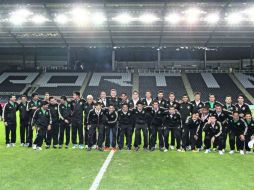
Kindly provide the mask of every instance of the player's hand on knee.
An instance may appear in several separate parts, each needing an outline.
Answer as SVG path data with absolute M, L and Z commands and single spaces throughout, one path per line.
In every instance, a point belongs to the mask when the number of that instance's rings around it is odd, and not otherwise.
M 240 140 L 243 141 L 245 140 L 245 136 L 244 135 L 240 135 Z

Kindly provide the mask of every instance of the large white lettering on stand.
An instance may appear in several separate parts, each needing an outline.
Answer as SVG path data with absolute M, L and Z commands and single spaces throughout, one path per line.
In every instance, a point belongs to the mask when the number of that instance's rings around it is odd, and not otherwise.
M 208 88 L 220 88 L 220 87 L 216 80 L 212 74 L 213 73 L 201 73 L 201 75 Z
M 252 84 L 250 81 L 254 82 L 254 77 L 252 76 L 240 73 L 235 73 L 236 78 L 237 78 L 242 85 L 246 88 L 254 88 L 253 82 Z
M 125 87 L 129 86 L 130 87 L 132 86 L 131 81 L 131 73 L 94 73 L 90 81 L 89 86 L 99 86 L 100 83 L 103 77 L 103 80 L 116 84 L 120 86 Z
M 167 77 L 175 77 L 173 76 L 181 77 L 181 74 L 179 73 L 140 73 L 139 75 L 140 77 L 144 76 L 155 77 L 156 82 L 156 86 L 159 87 L 167 87 L 166 78 Z
M 38 75 L 38 73 L 28 73 L 22 72 L 18 73 L 12 72 L 7 72 L 3 73 L 0 77 L 0 84 L 4 82 L 8 77 L 20 76 L 24 76 L 26 78 L 22 80 L 9 80 L 10 83 L 17 84 L 29 84 L 33 82 L 36 78 Z

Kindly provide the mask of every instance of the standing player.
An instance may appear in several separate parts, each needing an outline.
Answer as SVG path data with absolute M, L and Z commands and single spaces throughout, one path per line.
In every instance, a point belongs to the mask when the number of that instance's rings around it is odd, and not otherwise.
M 31 123 L 33 115 L 34 115 L 35 110 L 36 110 L 41 107 L 41 100 L 39 100 L 39 96 L 36 92 L 32 94 L 32 99 L 27 105 L 27 110 L 29 114 L 29 119 L 28 136 L 28 141 L 27 143 L 29 144 L 28 147 L 32 147 L 33 135 L 33 131 Z
M 50 96 L 49 92 L 45 92 L 44 98 L 44 102 L 45 100 L 48 104 L 50 102 L 49 98 L 50 100 Z
M 137 107 L 133 111 L 135 126 L 135 139 L 134 146 L 136 151 L 138 151 L 141 144 L 141 129 L 143 133 L 143 140 L 144 144 L 143 146 L 144 150 L 147 150 L 148 146 L 148 129 L 146 117 L 146 110 L 143 106 L 142 102 L 140 101 L 137 102 Z
M 202 102 L 201 101 L 201 93 L 199 92 L 195 92 L 194 95 L 194 99 L 195 100 L 191 101 L 191 103 L 193 106 L 193 112 L 198 112 L 200 113 L 202 108 L 204 107 L 204 103 Z
M 87 122 L 88 115 L 91 109 L 92 110 L 94 107 L 94 99 L 92 95 L 88 95 L 87 98 L 87 100 L 85 104 L 84 105 L 84 110 L 85 118 L 84 125 L 85 125 L 84 129 L 85 135 L 84 133 L 85 138 L 84 136 L 85 147 L 88 148 L 88 126 Z M 93 141 L 93 145 L 96 145 L 96 139 L 97 135 L 96 134 L 96 130 L 94 136 Z M 100 102 L 102 106 L 102 107 L 107 105 L 108 106 L 106 102 L 102 103 L 104 101 L 102 101 Z
M 22 94 L 21 101 L 18 106 L 20 121 L 20 138 L 21 146 L 28 146 L 27 142 L 28 138 L 28 129 L 29 119 L 29 115 L 26 109 L 27 107 L 28 101 L 27 103 L 27 98 L 24 94 L 23 96 Z
M 240 151 L 241 156 L 242 155 L 244 154 L 245 140 L 245 136 L 247 132 L 247 126 L 243 119 L 241 119 L 239 114 L 236 110 L 235 112 L 234 110 L 231 121 L 230 119 L 229 122 L 229 134 L 230 152 L 228 153 L 233 154 L 235 150 L 235 145 L 236 143 Z
M 109 150 L 110 144 L 110 131 L 112 131 L 112 140 L 111 145 L 113 150 L 115 151 L 116 149 L 116 142 L 117 126 L 118 114 L 113 105 L 109 105 L 108 109 L 104 111 L 106 119 L 105 126 L 106 139 L 105 142 L 105 151 Z
M 208 120 L 208 121 L 204 126 L 203 130 L 205 133 L 205 137 L 204 142 L 206 150 L 205 152 L 206 154 L 211 152 L 211 145 L 215 143 L 218 144 L 218 148 L 220 156 L 221 155 L 223 155 L 221 144 L 221 141 L 220 136 L 222 133 L 222 128 L 221 123 L 217 121 L 215 116 L 213 115 L 211 115 Z
M 101 102 L 102 103 L 102 107 L 108 107 L 108 101 L 106 96 L 106 92 L 105 91 L 101 91 L 100 94 L 100 98 L 99 96 L 98 102 Z
M 119 109 L 119 104 L 120 106 L 121 99 L 117 97 L 117 93 L 116 89 L 111 89 L 110 93 L 110 97 L 107 97 L 108 104 L 115 105 L 113 106 L 117 109 Z
M 135 92 L 134 90 L 132 94 L 132 98 L 133 99 L 129 100 L 128 104 L 129 102 L 129 108 L 131 109 L 136 108 L 138 102 L 140 101 L 139 92 L 135 90 Z
M 98 143 L 97 141 L 98 149 L 99 151 L 103 151 L 102 145 L 104 141 L 105 130 L 104 121 L 103 119 L 104 115 L 102 108 L 102 106 L 100 102 L 96 102 L 98 103 L 95 103 L 95 108 L 89 111 L 87 119 L 88 133 L 88 151 L 90 151 L 94 143 L 94 138 L 97 128 L 98 130 Z
M 32 126 L 37 129 L 37 135 L 35 140 L 33 144 L 34 144 L 33 147 L 34 150 L 42 150 L 41 145 L 42 147 L 43 140 L 48 130 L 51 130 L 51 126 L 52 122 L 50 110 L 48 108 L 48 103 L 45 101 L 44 100 L 41 104 L 41 108 L 39 108 L 35 111 L 31 121 Z
M 16 102 L 16 96 L 14 95 L 10 95 L 9 97 L 9 101 L 4 105 L 2 116 L 5 127 L 6 142 L 6 146 L 7 148 L 12 147 L 14 147 L 16 142 L 16 112 L 18 108 L 18 104 Z M 11 141 L 10 138 L 10 133 L 11 135 Z
M 164 94 L 162 90 L 159 90 L 157 94 L 157 97 L 154 99 L 159 103 L 159 107 L 164 108 L 168 107 L 167 106 L 167 102 L 164 98 Z
M 134 121 L 132 112 L 129 109 L 128 104 L 123 104 L 122 107 L 122 109 L 118 111 L 118 118 L 120 134 L 119 141 L 119 150 L 121 150 L 123 148 L 124 144 L 124 136 L 126 133 L 127 150 L 131 150 L 132 138 L 132 128 Z
M 243 118 L 245 114 L 250 113 L 251 113 L 251 111 L 248 104 L 244 102 L 244 97 L 243 95 L 239 95 L 237 101 L 239 101 L 235 104 L 235 108 L 237 112 L 238 111 L 240 117 Z
M 46 145 L 46 149 L 50 148 L 51 143 L 53 138 L 53 148 L 56 149 L 58 144 L 59 126 L 59 112 L 58 107 L 59 107 L 57 102 L 54 97 L 49 97 L 49 103 L 48 108 L 51 114 L 52 123 L 51 124 L 51 130 L 48 130 L 47 132 Z
M 205 106 L 210 107 L 208 108 L 212 111 L 214 111 L 215 107 L 215 105 L 219 104 L 223 106 L 223 104 L 219 103 L 221 102 L 216 101 L 215 95 L 213 94 L 209 94 L 209 101 L 205 102 Z
M 151 128 L 150 145 L 150 150 L 153 151 L 155 150 L 156 138 L 158 133 L 159 141 L 159 145 L 160 151 L 163 151 L 164 144 L 163 133 L 163 125 L 162 127 L 163 121 L 163 115 L 165 110 L 164 109 L 159 107 L 159 102 L 155 100 L 154 102 L 153 100 L 153 105 L 151 111 L 150 109 L 151 119 L 152 117 L 151 124 Z
M 177 111 L 174 106 L 170 106 L 167 111 L 164 112 L 163 127 L 164 125 L 164 135 L 165 147 L 164 152 L 167 152 L 169 147 L 168 138 L 169 138 L 169 134 L 170 130 L 172 135 L 173 134 L 176 140 L 177 144 L 176 149 L 178 150 L 176 151 L 181 151 L 180 147 L 181 139 L 181 117 L 179 113 Z
M 72 139 L 73 149 L 75 149 L 79 147 L 81 149 L 84 149 L 83 134 L 83 121 L 84 121 L 83 117 L 85 100 L 80 98 L 80 91 L 79 93 L 78 91 L 73 93 L 73 99 L 71 103 L 72 107 L 71 106 L 72 110 Z M 79 146 L 77 144 L 77 134 L 78 132 L 79 142 Z
M 66 140 L 65 144 L 65 147 L 66 149 L 69 148 L 70 136 L 70 129 L 72 113 L 71 109 L 71 105 L 67 100 L 66 96 L 62 96 L 60 99 L 60 103 L 58 108 L 60 121 L 60 125 L 59 142 L 59 147 L 61 150 L 64 140 L 64 135 Z
M 234 111 L 236 111 L 236 109 L 234 105 L 232 103 L 232 97 L 228 95 L 228 96 L 225 97 L 225 104 L 223 108 L 224 109 L 232 113 Z

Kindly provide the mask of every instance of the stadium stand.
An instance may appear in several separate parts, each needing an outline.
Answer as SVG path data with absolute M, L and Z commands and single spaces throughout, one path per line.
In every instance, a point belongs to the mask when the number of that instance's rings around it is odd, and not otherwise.
M 44 73 L 41 77 L 39 81 L 37 81 L 35 85 L 36 85 L 40 86 L 34 91 L 36 91 L 41 95 L 42 95 L 46 92 L 48 92 L 52 95 L 57 96 L 65 95 L 67 96 L 71 96 L 74 90 L 75 91 L 79 91 L 85 79 L 86 75 L 86 73 Z
M 249 74 L 239 73 L 235 73 L 235 75 L 236 77 L 251 95 L 254 96 L 254 74 Z
M 162 90 L 164 91 L 164 95 L 167 99 L 167 94 L 170 92 L 174 92 L 177 98 L 179 98 L 184 94 L 186 93 L 184 85 L 180 73 L 171 73 L 167 74 L 163 73 L 140 73 L 139 76 L 139 82 L 140 92 L 141 96 L 144 96 L 146 90 L 151 90 L 153 95 L 156 95 L 158 90 Z
M 110 91 L 110 89 L 116 89 L 118 93 L 119 94 L 123 92 L 127 93 L 128 97 L 129 96 L 131 95 L 132 87 L 132 82 L 133 82 L 131 73 L 94 73 L 89 83 L 89 84 L 85 90 L 83 96 L 85 97 L 89 94 L 94 95 L 92 96 L 97 97 L 99 96 L 99 92 L 103 90 L 106 91 L 107 95 L 109 95 Z
M 225 96 L 230 95 L 232 96 L 233 100 L 236 100 L 237 96 L 242 93 L 241 92 L 236 86 L 227 74 L 223 73 L 215 73 L 211 74 L 203 73 L 200 74 L 196 73 L 188 73 L 187 75 L 189 79 L 192 88 L 194 92 L 198 91 L 202 93 L 202 99 L 203 101 L 207 100 L 208 97 L 210 93 L 216 94 L 215 95 L 218 101 L 224 102 L 224 100 Z M 248 102 L 249 104 L 249 102 L 246 98 L 246 102 Z

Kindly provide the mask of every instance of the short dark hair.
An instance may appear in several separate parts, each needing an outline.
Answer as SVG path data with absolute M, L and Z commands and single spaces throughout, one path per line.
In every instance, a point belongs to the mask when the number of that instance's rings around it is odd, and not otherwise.
M 49 101 L 55 98 L 52 96 L 50 96 L 49 99 Z
M 61 99 L 65 101 L 67 101 L 67 97 L 65 96 L 61 96 L 60 100 Z
M 200 92 L 196 92 L 195 91 L 194 96 L 198 95 L 202 95 L 201 94 Z
M 235 114 L 235 113 L 239 114 L 239 112 L 237 111 L 233 111 L 232 115 L 233 114 Z
M 10 99 L 14 96 L 16 95 L 12 94 L 11 94 L 7 97 Z
M 44 105 L 48 105 L 48 102 L 46 101 L 42 101 L 41 105 L 44 106 Z
M 136 90 L 135 89 L 132 93 L 132 94 L 137 93 L 139 94 L 140 93 Z
M 159 90 L 158 89 L 157 94 L 162 93 L 164 93 L 163 90 Z
M 22 99 L 23 97 L 27 98 L 27 96 L 23 94 L 21 97 Z
M 32 95 L 32 98 L 39 95 L 37 92 L 33 92 L 35 93 L 32 93 L 31 97 Z
M 79 91 L 75 91 L 72 93 L 78 96 L 80 96 L 80 92 Z
M 124 103 L 123 102 L 122 107 L 126 105 L 128 107 L 129 107 L 128 103 Z
M 244 95 L 243 94 L 239 94 L 237 98 L 241 97 L 244 98 Z
M 167 95 L 171 96 L 169 95 L 174 95 L 175 97 L 175 93 L 173 92 L 168 92 L 170 93 Z

